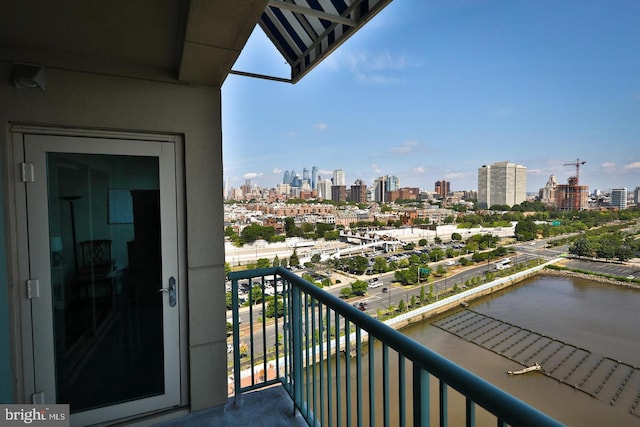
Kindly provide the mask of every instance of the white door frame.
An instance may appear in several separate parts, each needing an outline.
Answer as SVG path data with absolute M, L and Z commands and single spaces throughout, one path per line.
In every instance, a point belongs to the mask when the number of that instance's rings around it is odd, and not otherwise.
M 43 336 L 34 327 L 35 323 L 52 317 L 48 245 L 48 227 L 48 221 L 37 221 L 27 225 L 28 211 L 26 186 L 34 183 L 22 183 L 20 165 L 25 159 L 25 141 L 29 140 L 30 145 L 35 144 L 48 151 L 59 151 L 51 148 L 61 143 L 63 152 L 80 152 L 100 154 L 130 154 L 153 155 L 149 150 L 162 153 L 160 170 L 174 169 L 174 174 L 160 174 L 160 187 L 167 196 L 175 201 L 170 205 L 174 208 L 162 211 L 162 221 L 174 223 L 173 227 L 163 228 L 162 239 L 172 243 L 176 248 L 175 265 L 171 266 L 178 283 L 178 305 L 174 308 L 178 313 L 164 327 L 172 331 L 169 343 L 177 348 L 165 362 L 165 374 L 174 379 L 166 385 L 168 393 L 148 406 L 143 400 L 121 404 L 117 408 L 117 418 L 126 418 L 187 404 L 188 391 L 187 375 L 186 294 L 184 211 L 183 168 L 183 140 L 177 135 L 145 134 L 13 126 L 12 130 L 12 147 L 14 163 L 10 169 L 14 177 L 15 216 L 9 215 L 15 224 L 14 245 L 18 254 L 16 258 L 20 298 L 20 329 L 22 352 L 18 359 L 22 366 L 23 380 L 17 389 L 23 392 L 24 401 L 37 403 L 44 391 L 44 401 L 51 402 L 56 390 L 39 390 L 39 384 L 55 384 L 53 348 L 53 335 Z M 75 414 L 72 418 L 74 424 L 89 424 L 114 417 L 114 406 Z M 40 294 L 39 298 L 29 300 L 26 289 L 27 280 L 37 278 L 31 277 L 31 271 L 48 272 L 38 279 Z M 29 244 L 33 248 L 43 247 L 43 256 L 29 257 Z M 43 197 L 40 190 L 29 187 L 29 196 Z M 46 173 L 38 172 L 35 177 L 46 182 Z M 163 271 L 163 283 L 169 281 Z

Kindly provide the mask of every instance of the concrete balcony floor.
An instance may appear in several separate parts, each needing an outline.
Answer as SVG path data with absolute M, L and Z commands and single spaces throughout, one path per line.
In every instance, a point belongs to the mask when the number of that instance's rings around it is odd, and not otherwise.
M 224 407 L 194 412 L 184 417 L 158 424 L 156 427 L 197 427 L 220 426 L 231 427 L 235 426 L 242 427 L 256 426 L 285 427 L 308 427 L 307 421 L 296 411 L 295 416 L 293 410 L 294 406 L 291 398 L 281 385 L 277 385 L 242 394 L 242 402 L 240 406 L 236 406 L 232 397 Z

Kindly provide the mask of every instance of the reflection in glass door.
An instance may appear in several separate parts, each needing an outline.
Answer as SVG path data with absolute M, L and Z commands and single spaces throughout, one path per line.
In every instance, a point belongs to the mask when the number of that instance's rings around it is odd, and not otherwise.
M 27 203 L 31 276 L 40 278 L 40 298 L 32 299 L 35 388 L 42 391 L 45 402 L 70 403 L 73 424 L 92 424 L 180 404 L 177 291 L 163 292 L 177 277 L 177 233 L 174 144 L 168 143 L 89 139 L 38 135 L 25 137 L 25 160 L 34 165 L 35 175 L 46 177 L 27 184 Z
M 162 295 L 156 291 L 161 287 L 160 216 L 158 171 L 158 159 L 153 157 L 139 157 L 60 153 L 47 153 L 47 177 L 49 184 L 49 225 L 52 257 L 51 272 L 53 291 L 56 384 L 59 402 L 70 402 L 74 412 L 164 393 L 162 318 Z

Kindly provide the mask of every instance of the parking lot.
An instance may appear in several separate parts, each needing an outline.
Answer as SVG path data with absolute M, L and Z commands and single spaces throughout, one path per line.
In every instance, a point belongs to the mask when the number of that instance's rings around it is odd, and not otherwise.
M 584 260 L 571 259 L 566 261 L 564 265 L 569 268 L 576 269 L 580 269 L 620 277 L 626 277 L 633 276 L 633 278 L 640 278 L 640 267 L 620 264 L 613 262 L 590 261 Z

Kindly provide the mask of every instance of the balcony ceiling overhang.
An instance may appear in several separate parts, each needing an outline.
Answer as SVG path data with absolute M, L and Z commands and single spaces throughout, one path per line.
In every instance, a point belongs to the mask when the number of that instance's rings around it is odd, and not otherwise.
M 339 46 L 355 33 L 393 0 L 269 0 L 266 8 L 260 17 L 259 25 L 291 67 L 291 75 L 290 82 L 296 83 Z M 231 71 L 238 74 L 250 74 L 241 72 Z
M 392 0 L 163 0 L 113 0 L 102 2 L 79 0 L 15 0 L 4 2 L 0 16 L 0 61 L 22 62 L 40 64 L 47 67 L 145 79 L 177 81 L 193 84 L 221 86 L 258 23 L 291 66 L 291 82 L 297 82 Z

